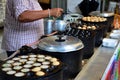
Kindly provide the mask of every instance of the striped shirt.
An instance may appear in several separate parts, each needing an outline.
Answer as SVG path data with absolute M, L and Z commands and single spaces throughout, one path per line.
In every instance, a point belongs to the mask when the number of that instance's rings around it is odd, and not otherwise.
M 26 44 L 32 43 L 36 41 L 40 38 L 40 36 L 44 34 L 44 30 L 43 19 L 37 20 L 32 22 L 26 23 L 22 23 L 17 20 L 19 15 L 26 10 L 42 10 L 41 6 L 40 5 L 37 0 L 7 0 L 6 7 L 6 15 L 5 19 L 4 32 L 3 36 L 2 49 L 9 51 L 15 51 L 17 50 L 22 46 Z

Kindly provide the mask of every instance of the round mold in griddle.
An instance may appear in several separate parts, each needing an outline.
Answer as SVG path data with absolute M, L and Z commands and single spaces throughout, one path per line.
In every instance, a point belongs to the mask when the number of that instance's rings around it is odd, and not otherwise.
M 9 75 L 13 75 L 17 72 L 13 70 L 12 70 L 5 72 Z
M 62 67 L 60 65 L 58 69 L 56 68 L 51 69 L 52 62 L 49 60 L 53 59 L 53 61 L 55 57 L 50 56 L 46 55 L 41 55 L 40 53 L 39 58 L 37 53 L 36 57 L 30 57 L 26 58 L 25 56 L 24 58 L 24 55 L 16 57 L 14 57 L 14 60 L 12 59 L 11 60 L 13 60 L 12 63 L 10 60 L 6 61 L 0 66 L 3 68 L 5 68 L 4 72 L 3 70 L 1 70 L 4 76 L 3 77 L 7 76 L 5 77 L 8 77 L 5 79 L 10 80 L 27 80 L 31 79 L 32 80 L 38 80 L 38 79 L 42 80 L 40 79 L 45 80 L 47 79 L 51 80 L 55 80 L 53 79 L 57 80 L 58 79 L 54 77 L 55 78 L 51 78 L 51 76 L 54 76 L 54 73 L 56 76 L 58 70 L 58 74 L 61 75 L 59 71 L 61 71 Z M 36 61 L 34 61 L 31 63 L 32 60 L 30 60 L 28 59 L 31 58 L 36 58 Z M 35 68 L 37 67 L 41 68 L 39 69 Z M 10 69 L 6 69 L 7 68 L 9 68 L 10 66 Z M 62 66 L 62 62 L 60 62 L 61 64 Z M 2 66 L 3 64 L 4 66 L 4 67 Z M 45 66 L 46 64 L 47 66 L 47 67 Z M 62 79 L 60 78 L 59 78 L 60 80 Z M 29 64 L 29 60 L 30 62 Z M 50 79 L 49 78 L 50 76 Z M 13 62 L 14 61 L 14 63 Z
M 14 75 L 17 77 L 21 77 L 25 76 L 25 73 L 21 72 L 19 72 Z

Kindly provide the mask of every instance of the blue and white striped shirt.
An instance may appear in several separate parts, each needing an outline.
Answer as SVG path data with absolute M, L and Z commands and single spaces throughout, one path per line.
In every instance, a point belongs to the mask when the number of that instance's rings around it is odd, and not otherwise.
M 17 50 L 22 46 L 26 44 L 32 43 L 36 41 L 40 38 L 40 36 L 44 34 L 44 30 L 43 19 L 42 19 L 35 21 L 27 23 L 22 23 L 17 20 L 19 15 L 23 12 L 27 10 L 42 10 L 41 6 L 40 5 L 37 0 L 7 0 L 6 7 L 6 15 L 5 19 L 4 32 L 3 36 L 2 49 L 9 51 L 15 51 Z

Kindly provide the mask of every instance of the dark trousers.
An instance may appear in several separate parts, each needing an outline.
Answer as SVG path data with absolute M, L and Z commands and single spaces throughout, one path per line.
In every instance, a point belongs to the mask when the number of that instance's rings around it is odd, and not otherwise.
M 6 51 L 8 57 L 12 55 L 15 51 Z
M 17 51 L 6 51 L 8 58 L 10 56 L 15 52 Z M 19 53 L 17 54 L 13 57 L 17 57 L 22 55 Z

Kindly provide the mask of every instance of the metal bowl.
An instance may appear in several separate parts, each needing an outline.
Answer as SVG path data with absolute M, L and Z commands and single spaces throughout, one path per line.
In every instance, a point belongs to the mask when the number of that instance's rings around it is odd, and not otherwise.
M 67 23 L 65 21 L 61 20 L 56 20 L 53 24 L 53 30 L 62 32 L 66 31 L 67 27 Z

